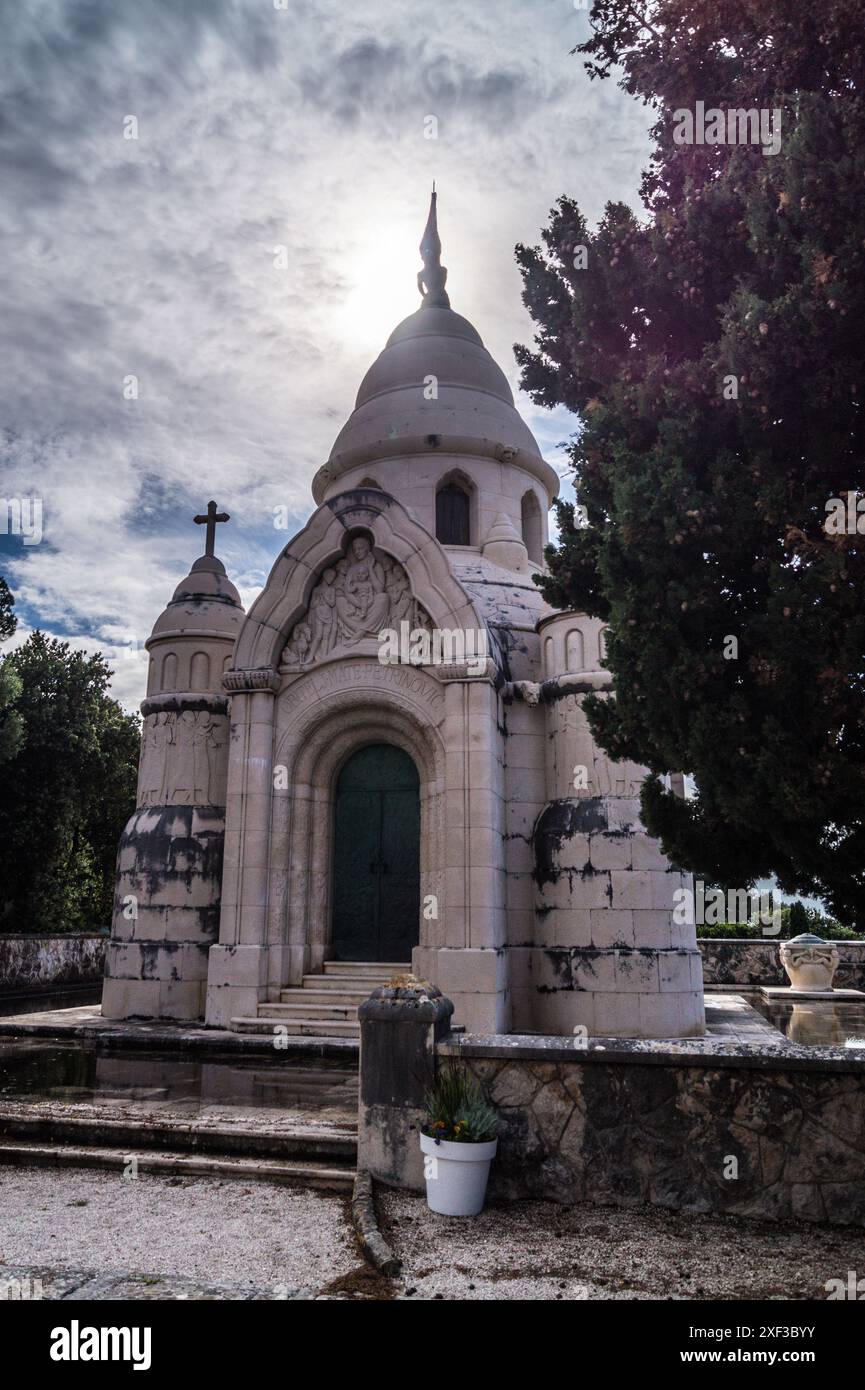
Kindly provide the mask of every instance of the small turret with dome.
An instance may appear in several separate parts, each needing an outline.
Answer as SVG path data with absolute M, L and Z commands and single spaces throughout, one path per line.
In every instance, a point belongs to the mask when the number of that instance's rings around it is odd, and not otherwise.
M 216 524 L 230 520 L 212 501 L 195 522 L 206 527 L 205 551 L 175 590 L 146 643 L 150 657 L 146 698 L 141 705 L 143 720 L 136 810 L 121 835 L 111 942 L 107 954 L 102 1014 L 107 1017 L 159 1017 L 189 1020 L 203 1016 L 209 949 L 218 936 L 229 733 L 228 700 L 221 686 L 245 615 L 237 590 L 214 552 Z
M 229 521 L 228 513 L 218 513 L 215 502 L 210 500 L 206 514 L 195 516 L 195 522 L 206 526 L 205 553 L 196 560 L 186 578 L 178 584 L 168 605 L 158 619 L 145 645 L 150 654 L 147 697 L 184 692 L 221 694 L 222 674 L 230 664 L 233 648 L 245 613 L 237 589 L 227 576 L 224 565 L 214 554 L 216 524 Z

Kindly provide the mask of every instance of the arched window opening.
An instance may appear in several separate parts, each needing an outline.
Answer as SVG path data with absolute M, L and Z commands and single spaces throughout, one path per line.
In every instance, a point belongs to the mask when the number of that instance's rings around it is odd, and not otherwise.
M 161 688 L 162 691 L 176 691 L 177 681 L 178 663 L 176 654 L 170 651 L 163 659 L 162 667 Z
M 523 496 L 521 502 L 521 519 L 522 537 L 530 559 L 539 565 L 543 561 L 543 537 L 540 506 L 536 494 L 532 491 L 528 491 Z
M 584 671 L 584 647 L 582 633 L 577 629 L 573 629 L 568 632 L 566 642 L 566 664 L 568 673 L 577 673 Z
M 197 652 L 192 656 L 190 676 L 190 690 L 198 692 L 208 690 L 210 681 L 210 663 L 208 655 L 203 652 Z
M 442 543 L 448 545 L 470 545 L 470 497 L 466 488 L 458 481 L 452 478 L 444 482 L 438 489 L 436 495 L 436 537 Z

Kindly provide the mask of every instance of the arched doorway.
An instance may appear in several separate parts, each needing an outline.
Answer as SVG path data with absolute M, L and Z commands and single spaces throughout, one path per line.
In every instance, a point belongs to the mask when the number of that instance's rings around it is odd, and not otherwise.
M 410 962 L 412 949 L 419 941 L 420 890 L 420 821 L 418 772 L 410 756 L 398 747 L 380 743 L 367 746 L 354 753 L 342 767 L 336 787 L 334 833 L 332 947 L 336 960 Z

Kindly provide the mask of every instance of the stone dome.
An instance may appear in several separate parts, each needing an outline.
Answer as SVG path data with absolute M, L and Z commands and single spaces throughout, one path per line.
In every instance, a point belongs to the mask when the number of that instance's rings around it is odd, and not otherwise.
M 238 591 L 227 575 L 223 564 L 216 556 L 204 555 L 195 561 L 189 574 L 177 586 L 169 603 L 154 625 L 150 640 L 156 638 L 210 635 L 235 640 L 245 614 Z
M 474 325 L 451 309 L 446 287 L 447 269 L 440 262 L 441 245 L 436 222 L 436 194 L 433 190 L 428 221 L 420 247 L 424 267 L 417 278 L 423 304 L 395 328 L 379 356 L 366 373 L 357 394 L 354 410 L 333 444 L 328 461 L 317 472 L 311 490 L 319 505 L 347 472 L 377 460 L 430 455 L 479 457 L 527 471 L 542 484 L 550 500 L 558 494 L 559 479 L 555 471 L 543 460 L 534 437 L 516 409 L 507 378 L 485 347 Z

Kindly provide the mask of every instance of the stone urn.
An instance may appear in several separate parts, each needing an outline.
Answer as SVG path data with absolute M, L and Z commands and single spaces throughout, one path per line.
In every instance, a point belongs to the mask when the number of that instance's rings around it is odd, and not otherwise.
M 810 933 L 804 933 L 780 944 L 780 958 L 793 990 L 812 992 L 832 992 L 833 980 L 839 961 L 839 953 L 835 944 Z

